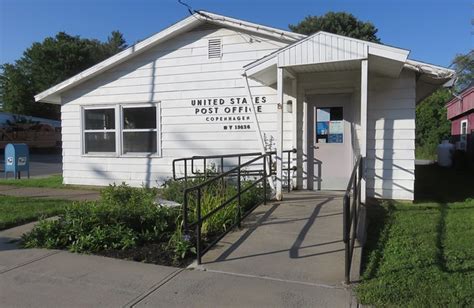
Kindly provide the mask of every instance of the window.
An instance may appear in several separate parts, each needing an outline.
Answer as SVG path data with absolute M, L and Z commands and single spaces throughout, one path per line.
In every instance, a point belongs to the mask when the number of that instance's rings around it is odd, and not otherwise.
M 83 128 L 82 142 L 83 154 L 90 155 L 106 155 L 110 156 L 125 155 L 139 156 L 160 155 L 160 136 L 158 131 L 160 118 L 159 104 L 125 105 L 118 104 L 112 107 L 85 107 L 82 114 Z
M 123 121 L 122 126 L 122 154 L 138 153 L 157 154 L 157 110 L 156 106 L 148 106 L 146 107 L 122 107 L 122 117 Z
M 462 120 L 460 124 L 460 141 L 459 148 L 465 151 L 466 149 L 467 143 L 468 125 L 468 121 L 466 120 Z
M 343 113 L 343 107 L 330 107 L 326 108 L 316 108 L 316 143 L 343 143 L 344 128 Z
M 468 130 L 467 123 L 468 125 L 468 121 L 466 120 L 462 120 L 461 123 L 460 134 L 463 135 L 467 135 Z
M 116 152 L 115 120 L 115 108 L 105 108 L 101 109 L 84 109 L 84 136 L 84 154 L 93 153 L 112 153 Z

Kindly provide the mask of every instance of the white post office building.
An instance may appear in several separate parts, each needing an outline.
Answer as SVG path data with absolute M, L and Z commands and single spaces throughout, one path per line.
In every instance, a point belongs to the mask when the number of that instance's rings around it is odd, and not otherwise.
M 264 151 L 270 146 L 281 157 L 282 150 L 297 149 L 292 160 L 297 169 L 293 176 L 293 187 L 299 189 L 344 190 L 358 154 L 365 158 L 364 191 L 368 197 L 413 200 L 415 175 L 415 105 L 454 77 L 452 70 L 408 59 L 409 50 L 360 40 L 324 32 L 306 36 L 207 12 L 199 12 L 177 23 L 36 96 L 36 101 L 61 105 L 64 183 L 69 184 L 105 185 L 124 182 L 136 186 L 144 185 L 157 186 L 171 176 L 173 159 L 198 155 L 213 155 Z M 281 160 L 277 161 L 277 178 L 281 179 Z M 281 181 L 276 181 L 277 197 L 281 191 Z

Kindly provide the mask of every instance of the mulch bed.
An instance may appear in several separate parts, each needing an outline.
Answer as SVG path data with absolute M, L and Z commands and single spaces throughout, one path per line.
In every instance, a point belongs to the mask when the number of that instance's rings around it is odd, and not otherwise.
M 103 256 L 134 261 L 154 264 L 168 266 L 179 267 L 183 268 L 191 264 L 194 259 L 195 258 L 189 257 L 182 259 L 177 260 L 173 258 L 174 256 L 172 251 L 167 248 L 167 243 L 158 243 L 154 244 L 148 244 L 144 246 L 123 250 L 108 250 L 97 252 L 96 254 Z

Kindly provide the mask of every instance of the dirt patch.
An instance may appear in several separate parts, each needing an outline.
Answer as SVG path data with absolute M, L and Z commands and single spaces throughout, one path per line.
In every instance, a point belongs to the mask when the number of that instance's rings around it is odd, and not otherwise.
M 123 250 L 107 250 L 95 253 L 102 256 L 103 256 L 121 259 L 154 264 L 168 266 L 180 267 L 182 268 L 186 267 L 193 262 L 194 258 L 190 257 L 183 259 L 178 260 L 174 258 L 173 252 L 169 250 L 166 243 L 157 243 L 155 244 L 148 244 L 144 246 Z

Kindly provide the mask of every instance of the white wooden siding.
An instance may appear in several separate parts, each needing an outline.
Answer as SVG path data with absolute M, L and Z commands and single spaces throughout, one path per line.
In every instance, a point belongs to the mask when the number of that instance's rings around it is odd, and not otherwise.
M 252 125 L 252 129 L 244 131 L 222 131 L 223 122 L 206 122 L 204 115 L 194 115 L 190 99 L 209 98 L 247 97 L 241 74 L 243 66 L 281 47 L 286 46 L 284 42 L 261 37 L 256 40 L 255 34 L 252 44 L 248 35 L 224 28 L 215 30 L 193 31 L 161 44 L 154 48 L 67 92 L 62 95 L 62 128 L 64 182 L 70 184 L 105 185 L 124 181 L 133 186 L 148 185 L 157 186 L 172 175 L 172 159 L 197 155 L 210 155 L 240 152 L 259 152 L 259 145 L 252 119 L 234 123 Z M 80 124 L 80 106 L 142 103 L 152 101 L 161 101 L 161 124 L 162 158 L 132 157 L 106 157 L 81 155 Z M 266 134 L 276 136 L 276 117 L 275 90 L 251 81 L 252 95 L 257 96 L 267 96 L 267 103 L 262 104 L 262 112 L 258 114 L 261 127 Z M 222 38 L 222 57 L 218 59 L 208 59 L 208 41 L 212 38 Z M 285 148 L 291 148 L 292 138 L 292 114 L 284 114 L 284 138 Z
M 393 78 L 372 76 L 369 81 L 368 123 L 367 144 L 367 194 L 372 197 L 390 199 L 414 200 L 415 163 L 415 77 L 413 72 L 403 71 L 398 79 Z

